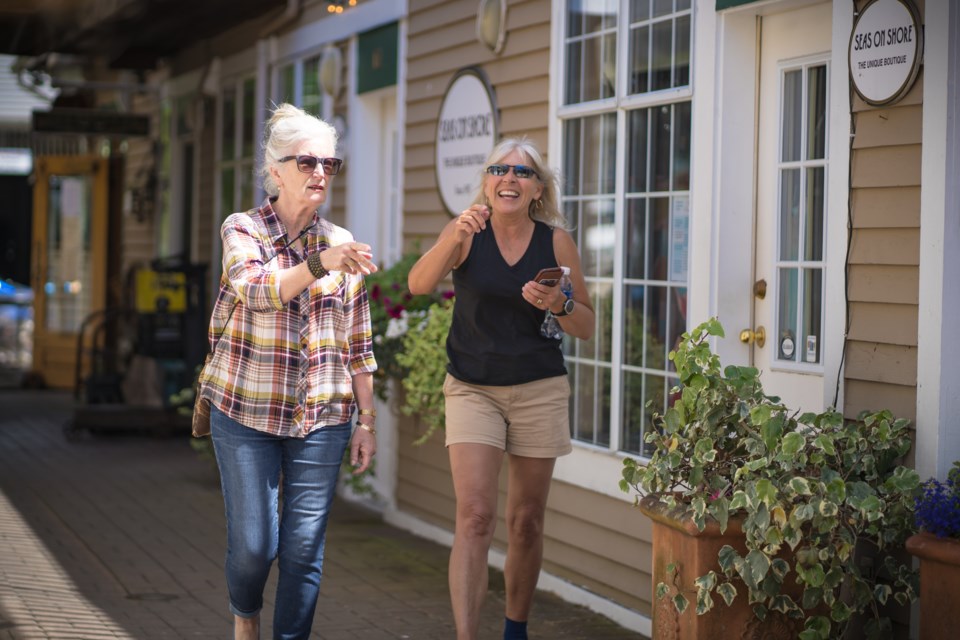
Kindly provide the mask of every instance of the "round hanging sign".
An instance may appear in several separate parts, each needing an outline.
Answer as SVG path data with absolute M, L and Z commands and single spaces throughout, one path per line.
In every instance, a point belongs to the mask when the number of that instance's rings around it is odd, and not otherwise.
M 479 186 L 484 162 L 496 144 L 498 133 L 497 112 L 492 90 L 480 69 L 463 69 L 453 78 L 446 92 L 440 110 L 436 135 L 436 157 L 435 162 L 437 182 L 442 202 L 450 214 L 456 215 L 469 207 Z
M 857 94 L 868 104 L 879 106 L 890 104 L 903 98 L 913 85 L 918 75 L 923 53 L 923 31 L 918 12 L 910 0 L 875 0 L 862 9 L 854 24 L 849 46 L 849 70 Z

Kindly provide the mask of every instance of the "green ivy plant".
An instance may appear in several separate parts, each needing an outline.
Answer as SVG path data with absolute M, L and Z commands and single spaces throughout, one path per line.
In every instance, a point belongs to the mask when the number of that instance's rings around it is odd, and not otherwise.
M 855 614 L 865 619 L 864 632 L 872 638 L 887 636 L 893 626 L 881 609 L 891 598 L 902 605 L 917 598 L 918 576 L 896 554 L 912 531 L 914 500 L 920 484 L 917 472 L 898 464 L 912 446 L 907 422 L 884 411 L 864 414 L 851 422 L 835 411 L 799 414 L 763 391 L 757 368 L 729 366 L 721 371 L 719 357 L 710 350 L 709 336 L 723 337 L 722 325 L 714 318 L 683 335 L 675 351 L 670 353 L 681 384 L 672 392 L 676 400 L 662 415 L 654 414 L 654 427 L 645 438 L 652 454 L 648 462 L 625 459 L 620 486 L 689 519 L 702 531 L 710 518 L 724 531 L 733 517 L 739 519 L 745 536 L 746 555 L 724 545 L 718 556 L 716 569 L 696 578 L 693 585 L 656 585 L 657 598 L 670 596 L 681 615 L 693 598 L 698 616 L 714 608 L 716 595 L 729 605 L 737 596 L 737 585 L 743 587 L 756 616 L 762 620 L 772 611 L 805 620 L 800 639 L 810 640 L 840 637 Z M 863 552 L 875 554 L 874 571 L 863 571 L 854 555 Z M 790 597 L 784 585 L 799 585 L 800 598 Z
M 453 309 L 453 299 L 447 299 L 429 306 L 424 319 L 416 325 L 410 326 L 403 340 L 402 349 L 397 356 L 397 362 L 408 371 L 402 381 L 405 392 L 404 401 L 401 410 L 405 415 L 418 415 L 427 430 L 414 442 L 421 445 L 437 431 L 444 428 L 444 403 L 443 386 L 447 365 L 446 339 L 452 321 Z

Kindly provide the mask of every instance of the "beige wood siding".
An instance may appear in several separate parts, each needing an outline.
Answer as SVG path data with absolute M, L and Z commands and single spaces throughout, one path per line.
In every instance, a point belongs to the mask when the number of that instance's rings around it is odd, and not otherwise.
M 852 231 L 848 271 L 849 331 L 846 349 L 844 414 L 852 418 L 865 409 L 889 408 L 898 416 L 914 420 L 916 413 L 917 347 L 920 240 L 920 203 L 923 74 L 904 100 L 886 107 L 871 107 L 855 96 L 853 104 L 854 135 L 851 162 L 851 209 Z
M 409 11 L 404 171 L 404 237 L 406 249 L 428 250 L 450 217 L 440 200 L 434 164 L 437 119 L 444 92 L 458 69 L 469 66 L 481 67 L 493 87 L 500 114 L 500 136 L 528 135 L 546 152 L 547 146 L 551 5 L 548 0 L 508 1 L 506 47 L 497 57 L 476 41 L 476 3 L 411 0 Z M 545 528 L 544 570 L 645 615 L 650 615 L 650 523 L 629 503 L 554 480 L 548 503 Z M 398 509 L 450 531 L 454 529 L 455 499 L 442 432 L 420 447 L 411 444 L 422 432 L 413 418 L 401 419 L 397 499 Z M 493 546 L 505 551 L 507 535 L 503 514 L 506 497 L 506 458 L 500 480 L 499 515 Z

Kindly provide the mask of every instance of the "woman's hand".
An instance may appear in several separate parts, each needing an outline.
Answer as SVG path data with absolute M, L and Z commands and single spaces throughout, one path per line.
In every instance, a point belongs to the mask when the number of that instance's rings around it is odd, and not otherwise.
M 377 446 L 375 433 L 367 430 L 358 425 L 354 430 L 351 440 L 350 451 L 350 463 L 354 467 L 353 474 L 358 475 L 366 471 L 371 463 L 376 452 Z
M 465 210 L 456 218 L 454 227 L 456 236 L 458 242 L 462 242 L 469 237 L 478 233 L 482 230 L 486 228 L 487 221 L 490 216 L 490 212 L 487 206 L 480 204 L 475 204 Z
M 558 284 L 551 286 L 544 285 L 532 280 L 523 285 L 522 292 L 523 298 L 531 304 L 539 309 L 545 310 L 550 309 L 560 309 L 566 297 L 561 290 Z
M 372 262 L 371 246 L 360 242 L 351 242 L 331 247 L 321 252 L 321 263 L 327 271 L 339 271 L 354 274 L 368 275 L 378 270 L 376 264 Z

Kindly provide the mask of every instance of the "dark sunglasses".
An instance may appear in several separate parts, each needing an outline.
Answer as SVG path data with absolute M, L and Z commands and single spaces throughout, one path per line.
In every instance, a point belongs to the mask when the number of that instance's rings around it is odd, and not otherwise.
M 529 179 L 535 177 L 539 179 L 538 173 L 531 167 L 524 165 L 493 164 L 486 167 L 485 171 L 490 175 L 500 177 L 506 175 L 512 168 L 515 176 L 519 179 Z
M 284 156 L 278 160 L 282 163 L 292 160 L 296 160 L 298 170 L 303 173 L 312 173 L 316 170 L 318 163 L 322 165 L 323 171 L 326 175 L 337 175 L 342 168 L 343 160 L 336 158 L 322 158 L 311 155 Z

